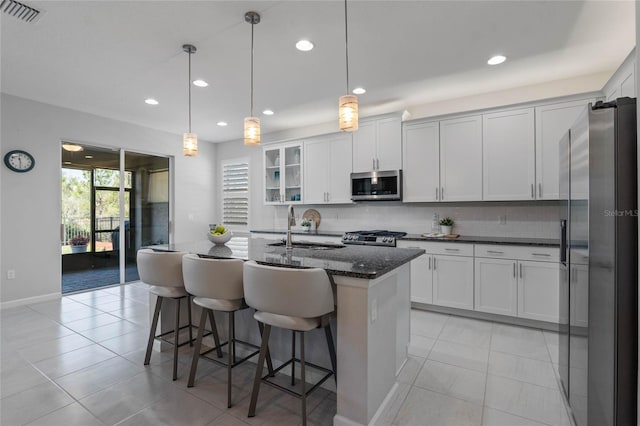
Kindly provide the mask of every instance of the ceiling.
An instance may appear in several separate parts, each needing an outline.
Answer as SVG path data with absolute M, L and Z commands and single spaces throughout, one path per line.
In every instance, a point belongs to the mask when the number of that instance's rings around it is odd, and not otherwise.
M 339 1 L 23 1 L 45 12 L 35 25 L 1 14 L 1 90 L 5 93 L 179 134 L 188 130 L 188 56 L 180 46 L 190 42 L 198 48 L 192 59 L 192 77 L 209 81 L 209 88 L 192 87 L 192 129 L 203 140 L 218 142 L 242 138 L 243 119 L 250 114 L 250 25 L 244 22 L 244 13 L 253 9 L 261 14 L 262 22 L 255 26 L 255 114 L 262 118 L 262 134 L 337 120 L 338 97 L 346 92 L 345 69 L 344 3 Z M 361 116 L 408 109 L 416 105 L 595 73 L 615 70 L 635 45 L 635 8 L 633 1 L 349 1 L 349 65 L 351 89 L 362 85 L 368 92 L 359 96 Z M 303 37 L 316 43 L 312 52 L 299 52 L 293 45 Z M 487 59 L 498 52 L 509 57 L 506 63 L 493 67 L 486 64 Z M 144 99 L 151 97 L 161 102 L 156 106 L 145 105 Z M 274 116 L 261 116 L 266 107 L 275 111 Z M 217 121 L 227 121 L 228 127 L 217 127 Z

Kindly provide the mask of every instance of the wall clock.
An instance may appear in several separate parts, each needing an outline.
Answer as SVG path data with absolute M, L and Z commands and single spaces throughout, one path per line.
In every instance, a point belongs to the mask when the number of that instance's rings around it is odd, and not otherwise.
M 4 155 L 4 162 L 7 167 L 11 170 L 15 172 L 27 172 L 33 169 L 35 165 L 35 160 L 33 156 L 29 153 L 25 151 L 21 150 L 13 150 Z

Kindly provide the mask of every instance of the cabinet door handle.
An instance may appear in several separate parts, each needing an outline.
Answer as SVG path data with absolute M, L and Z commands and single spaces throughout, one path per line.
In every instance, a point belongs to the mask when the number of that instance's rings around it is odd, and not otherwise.
M 443 187 L 441 187 L 440 192 L 440 200 L 443 201 L 444 199 L 444 192 Z
M 439 200 L 439 191 L 437 186 L 435 189 L 435 195 L 436 193 L 435 198 L 437 200 Z
M 431 257 L 429 257 L 428 270 L 431 270 Z
M 531 187 L 531 198 L 533 199 L 535 198 L 534 185 L 532 182 Z
M 520 278 L 523 278 L 523 271 L 522 264 L 519 264 L 519 274 Z
M 436 270 L 436 259 L 437 258 L 433 257 L 433 270 Z
M 445 248 L 445 251 L 453 251 L 457 252 L 461 250 L 460 249 L 454 248 Z
M 372 168 L 374 171 L 376 167 L 375 166 L 375 158 L 372 158 Z
M 379 159 L 376 159 L 376 169 L 379 170 Z
M 330 200 L 330 194 L 331 193 L 327 192 L 327 202 L 331 201 Z
M 505 253 L 501 251 L 487 250 L 487 253 L 496 254 L 503 254 Z
M 516 264 L 514 261 L 513 266 L 513 277 L 516 278 Z
M 538 183 L 538 194 L 541 199 L 542 196 L 542 190 L 541 183 Z
M 540 256 L 549 257 L 552 255 L 545 253 L 532 253 L 533 256 Z

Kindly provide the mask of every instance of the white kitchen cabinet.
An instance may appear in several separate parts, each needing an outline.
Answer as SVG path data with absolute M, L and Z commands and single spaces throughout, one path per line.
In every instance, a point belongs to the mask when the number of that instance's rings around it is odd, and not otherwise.
M 504 315 L 516 316 L 518 304 L 517 291 L 517 261 L 509 259 L 475 258 L 475 296 L 474 309 L 478 311 Z
M 604 92 L 606 101 L 612 101 L 619 97 L 636 97 L 636 80 L 635 76 L 636 70 L 635 50 L 633 50 L 624 61 L 605 85 L 602 91 Z
M 279 145 L 269 145 L 264 147 L 263 152 L 264 186 L 265 204 L 271 205 L 278 204 L 301 204 L 303 201 L 303 168 L 302 164 L 303 154 L 303 146 L 302 142 L 295 142 Z
M 535 148 L 534 109 L 529 107 L 524 109 L 512 110 L 493 113 L 483 115 L 483 154 L 482 158 L 483 178 L 483 200 L 528 200 L 535 199 L 534 187 L 535 183 Z
M 474 262 L 472 257 L 438 255 L 434 255 L 432 264 L 433 276 L 433 304 L 438 305 L 472 310 L 474 305 Z
M 440 201 L 477 201 L 482 200 L 482 154 L 483 150 L 482 129 L 482 117 L 478 115 L 441 121 L 440 126 Z
M 376 170 L 398 170 L 402 168 L 402 124 L 400 115 L 394 115 L 373 119 L 361 120 L 359 123 L 359 129 L 353 133 L 353 172 L 364 172 Z
M 573 124 L 582 110 L 590 103 L 595 103 L 595 98 L 590 98 L 579 100 L 535 107 L 535 120 L 536 132 L 535 136 L 536 162 L 536 199 L 543 200 L 559 200 L 559 181 L 558 177 L 559 163 L 559 141 Z
M 304 152 L 304 198 L 305 204 L 328 204 L 351 203 L 350 176 L 352 165 L 352 147 L 351 134 L 341 133 L 306 141 Z
M 559 318 L 559 267 L 557 262 L 518 261 L 518 317 L 551 322 L 558 322 Z
M 411 301 L 414 302 L 429 304 L 433 303 L 433 297 L 432 293 L 433 289 L 433 277 L 431 267 L 433 256 L 425 254 L 413 260 L 411 264 Z
M 402 143 L 403 165 L 403 202 L 426 202 L 439 200 L 440 183 L 439 122 L 433 122 L 408 124 L 404 126 Z

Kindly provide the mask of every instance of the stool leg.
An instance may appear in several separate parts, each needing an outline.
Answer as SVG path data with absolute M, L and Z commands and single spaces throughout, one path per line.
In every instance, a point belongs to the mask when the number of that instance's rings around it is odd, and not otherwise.
M 214 314 L 212 310 L 209 310 L 209 317 L 212 330 L 212 334 L 213 334 L 216 351 L 218 358 L 222 358 L 223 354 L 222 354 L 220 341 L 219 336 L 217 331 L 217 327 Z
M 228 398 L 228 408 L 231 408 L 231 398 L 232 376 L 232 368 L 234 355 L 232 354 L 233 350 L 232 344 L 234 337 L 234 312 L 229 312 L 228 341 L 228 360 L 227 364 L 228 382 L 228 390 L 227 394 Z
M 270 324 L 265 324 L 264 329 L 259 357 L 256 369 L 256 375 L 255 375 L 248 417 L 254 417 L 256 408 L 259 390 L 262 374 L 263 366 L 268 348 L 268 342 L 270 334 L 271 328 Z
M 207 316 L 207 309 L 202 308 L 202 312 L 199 324 L 197 337 L 193 354 L 191 368 L 189 377 L 188 382 L 188 387 L 193 387 L 194 383 L 197 366 L 201 351 L 201 346 L 205 328 Z
M 162 303 L 163 297 L 159 296 L 158 295 L 157 299 L 151 326 L 147 348 L 144 363 L 144 365 L 149 365 L 151 353 L 153 346 L 157 324 Z
M 337 376 L 336 357 L 336 353 L 331 330 L 330 324 L 328 324 L 324 327 L 325 329 L 325 333 L 329 350 L 332 367 L 333 372 L 334 376 L 334 380 L 337 384 Z
M 300 356 L 301 372 L 301 376 L 302 414 L 302 425 L 306 426 L 307 422 L 306 403 L 306 384 L 305 351 L 305 333 L 300 331 Z
M 269 348 L 267 347 L 266 359 L 269 376 L 270 377 L 274 377 L 272 361 L 270 355 Z M 256 321 L 258 325 L 261 339 L 263 335 L 263 331 L 264 327 L 262 323 L 258 321 Z
M 295 351 L 296 339 L 296 335 L 295 331 L 292 330 L 292 354 L 291 375 L 291 385 L 294 386 L 295 384 Z
M 174 333 L 174 348 L 173 371 L 173 380 L 175 381 L 177 378 L 177 374 L 178 352 L 178 348 L 180 313 L 180 299 L 175 299 L 176 303 L 175 302 L 176 308 L 175 324 Z
M 188 317 L 189 335 L 190 346 L 193 346 L 192 322 L 192 313 L 191 300 L 191 296 L 189 293 L 187 296 Z
M 235 365 L 236 359 L 236 351 L 235 330 L 235 312 L 230 312 L 230 332 L 231 330 L 229 342 L 230 346 L 230 350 L 232 351 L 232 356 L 233 362 Z

